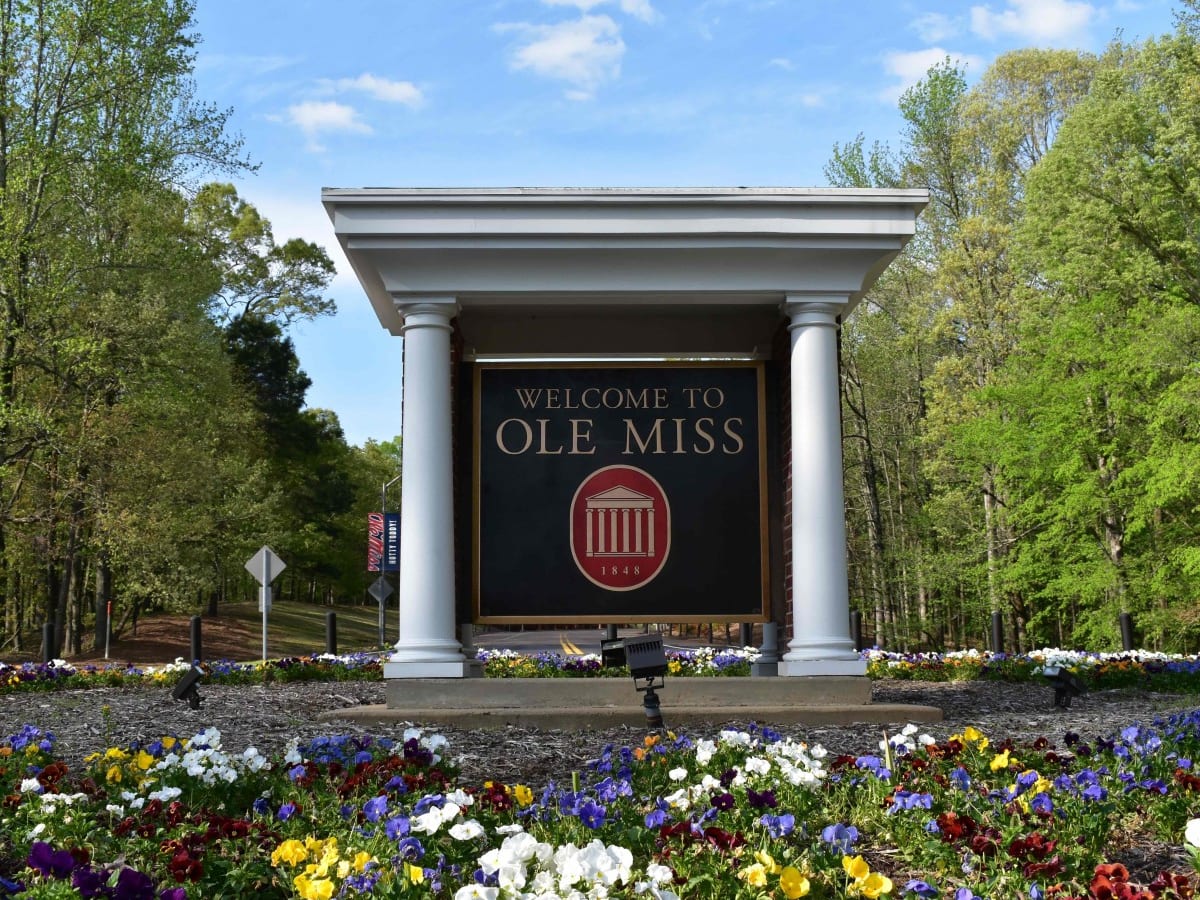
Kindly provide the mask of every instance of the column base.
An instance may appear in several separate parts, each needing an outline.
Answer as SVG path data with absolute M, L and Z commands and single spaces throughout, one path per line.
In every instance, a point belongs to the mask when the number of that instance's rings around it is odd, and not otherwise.
M 856 658 L 837 658 L 790 660 L 785 657 L 778 664 L 778 675 L 782 677 L 837 676 L 867 676 L 867 661 Z
M 751 677 L 774 677 L 779 675 L 779 662 L 755 662 L 751 664 Z
M 383 668 L 384 679 L 467 678 L 482 678 L 484 673 L 483 663 L 478 660 L 463 659 L 458 661 L 385 661 Z

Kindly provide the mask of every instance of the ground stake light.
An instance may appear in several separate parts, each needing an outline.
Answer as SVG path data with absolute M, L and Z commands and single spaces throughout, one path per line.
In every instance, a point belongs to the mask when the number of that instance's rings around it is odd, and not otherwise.
M 602 666 L 607 667 L 618 667 L 627 665 L 633 677 L 636 691 L 644 693 L 643 706 L 650 728 L 661 730 L 663 726 L 659 699 L 655 689 L 665 687 L 665 676 L 668 666 L 661 635 L 650 635 L 643 637 L 601 640 Z
M 1083 683 L 1065 668 L 1058 666 L 1045 666 L 1042 671 L 1042 675 L 1048 679 L 1054 689 L 1054 706 L 1065 709 L 1070 707 L 1072 698 L 1086 693 L 1086 688 Z
M 198 689 L 198 684 L 204 675 L 203 670 L 193 665 L 189 669 L 176 684 L 172 691 L 172 697 L 176 700 L 186 700 L 192 709 L 199 709 L 202 701 Z

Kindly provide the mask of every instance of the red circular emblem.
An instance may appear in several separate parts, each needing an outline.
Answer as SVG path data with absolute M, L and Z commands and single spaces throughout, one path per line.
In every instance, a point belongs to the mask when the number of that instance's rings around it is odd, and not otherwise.
M 582 482 L 573 498 L 570 511 L 570 542 L 574 559 L 581 572 L 593 583 L 606 590 L 623 591 L 636 589 L 651 581 L 662 569 L 670 550 L 670 509 L 665 493 L 657 481 L 645 471 L 632 466 L 614 465 L 596 470 Z

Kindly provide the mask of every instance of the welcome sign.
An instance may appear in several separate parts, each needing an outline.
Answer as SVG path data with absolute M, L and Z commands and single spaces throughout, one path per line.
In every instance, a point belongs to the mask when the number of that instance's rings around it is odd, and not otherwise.
M 610 364 L 540 365 L 478 364 L 474 367 L 474 600 L 476 621 L 483 623 L 741 622 L 765 620 L 768 607 L 763 365 L 750 362 L 719 364 L 642 364 L 613 368 Z

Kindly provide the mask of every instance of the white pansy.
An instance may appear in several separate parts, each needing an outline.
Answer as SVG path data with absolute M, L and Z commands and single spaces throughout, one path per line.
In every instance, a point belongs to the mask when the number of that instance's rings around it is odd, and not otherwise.
M 476 884 L 468 884 L 460 888 L 454 895 L 454 900 L 496 900 L 499 896 L 499 888 L 493 887 L 486 887 Z
M 743 766 L 745 772 L 756 775 L 765 775 L 770 773 L 771 769 L 770 762 L 760 757 L 747 757 Z
M 42 793 L 43 787 L 39 781 L 35 778 L 26 778 L 21 781 L 19 793 Z
M 748 747 L 757 741 L 747 732 L 732 730 L 722 730 L 719 734 L 718 739 L 721 744 L 736 746 Z
M 1188 821 L 1185 827 L 1184 836 L 1185 843 L 1194 848 L 1200 849 L 1200 818 L 1195 818 Z
M 502 825 L 495 828 L 495 833 L 503 835 L 509 835 L 519 833 L 523 833 L 524 829 L 522 825 L 518 823 L 513 823 L 506 825 Z
M 445 795 L 448 801 L 456 804 L 461 807 L 469 807 L 473 805 L 475 801 L 473 797 L 461 789 L 457 789 Z
M 687 789 L 685 788 L 676 791 L 662 799 L 672 808 L 684 811 L 689 809 L 691 805 L 690 795 Z
M 702 766 L 707 765 L 716 751 L 716 745 L 713 741 L 705 739 L 699 739 L 695 745 L 695 755 L 697 763 Z
M 680 781 L 688 777 L 688 769 L 681 767 L 677 767 L 670 770 L 668 774 L 669 779 L 673 781 Z
M 456 824 L 450 828 L 448 833 L 456 840 L 468 840 L 479 837 L 485 834 L 485 830 L 479 822 L 473 819 L 469 819 Z
M 672 882 L 675 876 L 674 872 L 670 867 L 655 863 L 649 863 L 646 868 L 646 876 L 653 882 L 658 885 L 668 884 Z

